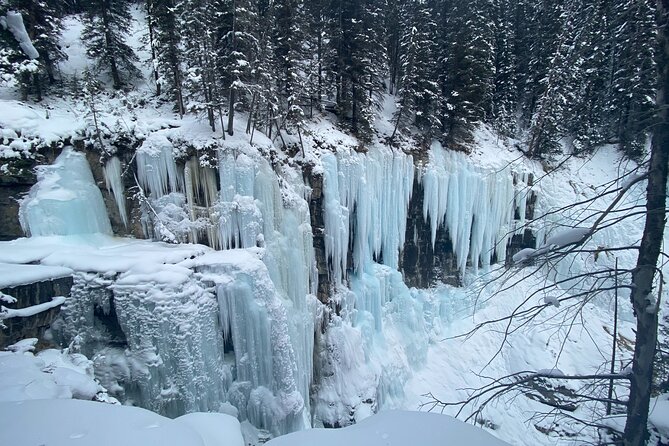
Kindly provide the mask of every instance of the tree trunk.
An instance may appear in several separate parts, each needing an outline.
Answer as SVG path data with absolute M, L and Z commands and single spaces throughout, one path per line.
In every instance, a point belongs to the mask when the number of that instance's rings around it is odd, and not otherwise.
M 666 187 L 669 158 L 669 131 L 667 105 L 667 95 L 669 91 L 669 31 L 667 27 L 667 13 L 669 9 L 669 0 L 659 0 L 657 4 L 658 14 L 658 42 L 657 63 L 659 74 L 657 101 L 658 121 L 653 133 L 647 190 L 646 219 L 637 264 L 632 277 L 633 284 L 631 298 L 637 320 L 636 339 L 633 361 L 630 396 L 627 411 L 627 418 L 624 435 L 624 446 L 642 446 L 648 437 L 647 427 L 653 368 L 653 362 L 657 340 L 659 297 L 657 289 L 653 298 L 653 287 L 665 226 Z

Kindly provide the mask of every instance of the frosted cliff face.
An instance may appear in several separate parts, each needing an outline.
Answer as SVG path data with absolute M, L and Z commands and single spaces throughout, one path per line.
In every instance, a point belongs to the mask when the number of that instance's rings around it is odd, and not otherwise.
M 87 262 L 67 254 L 52 253 L 42 261 L 72 267 L 77 273 L 72 297 L 63 307 L 61 320 L 53 328 L 54 335 L 65 344 L 76 338 L 80 349 L 95 360 L 97 378 L 117 398 L 172 416 L 193 411 L 229 411 L 232 404 L 240 419 L 276 435 L 313 426 L 343 426 L 359 421 L 382 407 L 398 407 L 404 398 L 404 384 L 424 362 L 430 340 L 437 338 L 454 309 L 468 298 L 453 290 L 425 291 L 409 289 L 397 267 L 405 242 L 412 193 L 418 183 L 424 192 L 421 218 L 430 226 L 433 248 L 437 231 L 446 231 L 451 241 L 459 275 L 504 257 L 506 244 L 515 227 L 514 213 L 524 215 L 524 198 L 519 200 L 511 169 L 489 170 L 473 167 L 464 155 L 452 153 L 434 144 L 424 165 L 417 165 L 411 156 L 380 145 L 372 145 L 366 154 L 346 149 L 320 152 L 311 169 L 323 178 L 322 207 L 309 207 L 310 189 L 299 168 L 281 163 L 275 170 L 265 157 L 246 145 L 217 150 L 217 161 L 199 155 L 186 157 L 175 146 L 169 130 L 152 133 L 144 142 L 135 159 L 143 226 L 148 236 L 172 242 L 205 242 L 217 250 L 192 244 L 182 251 L 168 250 L 166 245 L 145 242 L 86 248 Z M 82 155 L 67 149 L 54 165 L 42 168 L 40 180 L 22 207 L 23 220 L 34 236 L 42 234 L 39 218 L 66 222 L 79 212 L 73 205 L 103 202 Z M 121 162 L 111 157 L 104 167 L 106 186 L 113 195 L 122 218 L 127 223 Z M 96 204 L 89 209 L 94 227 L 72 226 L 77 232 L 109 232 L 105 210 Z M 323 221 L 324 261 L 317 270 L 311 221 Z M 315 298 L 319 277 L 327 277 L 329 289 L 322 303 Z M 52 205 L 53 197 L 69 198 Z

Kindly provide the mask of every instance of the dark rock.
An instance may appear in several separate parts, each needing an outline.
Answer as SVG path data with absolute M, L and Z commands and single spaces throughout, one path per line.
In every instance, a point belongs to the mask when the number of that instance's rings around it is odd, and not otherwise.
M 461 285 L 461 279 L 457 264 L 457 258 L 454 252 L 448 231 L 443 225 L 437 230 L 434 249 L 432 245 L 430 223 L 425 221 L 423 217 L 423 207 L 424 193 L 422 185 L 417 180 L 414 180 L 412 196 L 409 206 L 405 243 L 399 259 L 399 269 L 403 274 L 405 283 L 410 287 L 427 288 L 441 282 L 457 286 Z
M 18 309 L 49 302 L 56 296 L 69 296 L 73 283 L 72 276 L 55 279 L 0 289 L 0 291 L 17 299 L 16 303 L 6 306 Z M 24 338 L 35 338 L 42 339 L 46 330 L 59 314 L 61 308 L 58 306 L 29 317 L 16 317 L 4 320 L 5 328 L 0 330 L 0 350 Z

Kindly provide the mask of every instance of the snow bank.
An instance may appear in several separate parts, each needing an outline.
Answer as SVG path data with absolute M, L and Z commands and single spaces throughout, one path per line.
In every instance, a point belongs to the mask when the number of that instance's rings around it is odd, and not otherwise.
M 503 446 L 507 444 L 479 428 L 447 416 L 433 413 L 401 411 L 383 411 L 352 426 L 340 429 L 313 429 L 294 433 L 270 440 L 267 446 L 310 446 L 314 445 L 325 446 L 399 446 L 410 445 L 433 446 L 463 445 L 474 446 Z
M 70 277 L 74 272 L 68 268 L 57 266 L 31 265 L 21 265 L 5 263 L 0 263 L 0 289 L 10 287 L 55 279 L 65 277 Z
M 36 355 L 30 353 L 38 339 L 27 339 L 9 347 L 10 351 L 0 353 L 0 402 L 23 401 L 38 399 L 75 398 L 90 400 L 94 398 L 107 399 L 105 389 L 94 380 L 92 362 L 83 355 L 60 350 L 50 349 L 44 350 Z M 9 417 L 0 416 L 5 419 Z
M 20 445 L 46 444 L 55 446 L 76 444 L 84 446 L 143 446 L 150 445 L 173 446 L 209 446 L 213 445 L 232 446 L 241 446 L 239 428 L 227 414 L 206 414 L 208 418 L 190 418 L 182 420 L 172 420 L 140 408 L 75 400 L 39 400 L 20 402 L 0 403 L 0 429 L 3 433 L 3 440 L 9 444 Z

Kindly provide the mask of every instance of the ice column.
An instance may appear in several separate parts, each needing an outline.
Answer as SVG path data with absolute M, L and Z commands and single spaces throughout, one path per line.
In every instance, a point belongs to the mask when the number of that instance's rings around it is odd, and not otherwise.
M 356 272 L 367 262 L 374 259 L 393 268 L 397 268 L 399 252 L 404 243 L 407 215 L 413 185 L 414 171 L 412 156 L 382 146 L 372 146 L 367 154 L 352 152 L 326 153 L 321 156 L 324 170 L 324 207 L 326 235 L 325 240 L 326 253 L 331 260 L 331 267 L 335 283 L 341 283 L 345 274 L 350 239 L 353 235 L 353 268 Z
M 21 225 L 24 231 L 31 236 L 54 235 L 68 235 L 98 233 L 111 234 L 111 227 L 102 195 L 96 184 L 84 154 L 76 151 L 70 147 L 66 147 L 52 165 L 37 167 L 37 182 L 31 189 L 28 196 L 21 202 L 19 214 Z
M 128 222 L 126 207 L 125 203 L 124 186 L 122 180 L 122 170 L 120 160 L 115 156 L 108 160 L 103 168 L 107 190 L 112 192 L 124 226 L 127 228 Z

